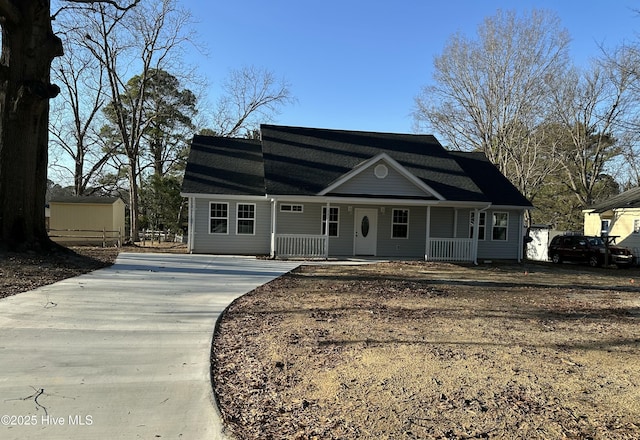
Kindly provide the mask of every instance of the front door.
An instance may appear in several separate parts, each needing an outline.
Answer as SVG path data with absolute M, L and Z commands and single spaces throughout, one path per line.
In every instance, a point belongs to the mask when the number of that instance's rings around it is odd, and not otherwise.
M 377 209 L 373 209 L 355 208 L 355 239 L 354 251 L 355 255 L 360 255 L 375 256 L 376 254 L 377 236 Z

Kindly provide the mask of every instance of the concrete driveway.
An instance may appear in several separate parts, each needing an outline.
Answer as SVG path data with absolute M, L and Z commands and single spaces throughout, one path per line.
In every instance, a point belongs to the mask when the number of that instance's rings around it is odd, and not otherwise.
M 222 438 L 221 425 L 212 397 L 209 359 L 212 334 L 217 317 L 232 300 L 296 267 L 299 263 L 258 260 L 252 258 L 187 255 L 123 253 L 112 267 L 1 300 L 0 301 L 0 439 L 179 439 L 190 440 Z

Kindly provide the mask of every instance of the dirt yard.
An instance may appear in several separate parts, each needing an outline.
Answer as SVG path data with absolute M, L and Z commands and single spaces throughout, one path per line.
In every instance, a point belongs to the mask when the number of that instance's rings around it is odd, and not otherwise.
M 222 414 L 230 433 L 238 439 L 640 439 L 640 270 L 592 269 L 578 265 L 478 266 L 419 263 L 385 263 L 367 266 L 305 266 L 237 300 L 226 312 L 216 332 L 212 354 L 212 375 Z

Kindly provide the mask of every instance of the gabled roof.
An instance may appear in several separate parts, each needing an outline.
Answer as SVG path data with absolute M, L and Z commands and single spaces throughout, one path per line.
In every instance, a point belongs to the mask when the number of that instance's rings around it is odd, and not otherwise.
M 379 160 L 384 160 L 408 181 L 425 191 L 424 199 L 487 203 L 497 205 L 531 207 L 531 205 L 482 153 L 456 153 L 447 151 L 432 135 L 399 134 L 261 125 L 261 141 L 203 136 L 194 136 L 182 188 L 182 194 L 254 195 L 289 195 L 293 196 L 340 195 L 331 191 Z
M 189 155 L 181 192 L 189 194 L 255 195 L 265 195 L 263 158 L 260 141 L 254 140 L 196 135 L 193 139 Z
M 592 206 L 589 209 L 596 213 L 600 213 L 615 209 L 630 208 L 640 208 L 640 187 L 633 188 L 615 196 L 608 198 L 607 200 Z
M 317 194 L 361 163 L 381 153 L 386 153 L 403 167 L 447 200 L 470 201 L 488 201 L 476 184 L 465 173 L 458 164 L 432 135 L 398 134 L 262 125 L 261 129 L 265 167 L 265 181 L 267 192 L 271 194 L 311 195 Z
M 358 175 L 369 169 L 375 165 L 382 163 L 390 166 L 401 175 L 409 182 L 417 187 L 421 191 L 430 198 L 445 199 L 425 183 L 412 174 L 392 158 L 386 153 L 379 154 L 356 166 L 356 167 L 333 182 L 327 187 L 318 193 L 320 195 L 327 195 L 338 189 L 344 184 Z

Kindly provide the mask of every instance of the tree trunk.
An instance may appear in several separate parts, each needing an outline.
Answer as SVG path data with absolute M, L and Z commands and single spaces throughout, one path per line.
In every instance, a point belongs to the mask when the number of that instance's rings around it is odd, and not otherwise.
M 51 243 L 47 235 L 44 215 L 48 157 L 48 122 L 49 100 L 58 94 L 60 88 L 50 84 L 50 70 L 52 59 L 62 54 L 61 40 L 53 34 L 50 18 L 50 2 L 46 0 L 5 0 L 0 3 L 0 16 L 5 19 L 2 24 L 2 55 L 0 61 L 0 246 L 18 250 L 32 249 L 37 250 L 49 247 Z
M 129 181 L 130 187 L 129 191 L 130 199 L 129 203 L 130 211 L 130 235 L 131 241 L 135 243 L 139 238 L 138 230 L 139 228 L 139 216 L 140 212 L 139 201 L 139 188 L 137 180 L 138 174 L 137 161 L 129 157 Z

